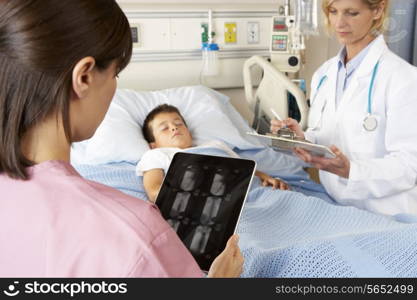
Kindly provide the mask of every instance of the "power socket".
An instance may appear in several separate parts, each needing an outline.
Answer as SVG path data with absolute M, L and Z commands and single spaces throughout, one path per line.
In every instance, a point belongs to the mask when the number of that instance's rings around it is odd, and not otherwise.
M 248 44 L 258 44 L 260 41 L 260 23 L 258 22 L 248 22 L 247 25 L 247 40 Z
M 225 44 L 235 44 L 237 41 L 237 24 L 233 22 L 231 23 L 225 23 L 224 26 L 225 26 L 224 29 L 225 30 L 224 37 Z
M 141 46 L 141 42 L 140 25 L 138 24 L 131 24 L 130 26 L 132 37 L 132 39 L 133 47 L 136 48 Z

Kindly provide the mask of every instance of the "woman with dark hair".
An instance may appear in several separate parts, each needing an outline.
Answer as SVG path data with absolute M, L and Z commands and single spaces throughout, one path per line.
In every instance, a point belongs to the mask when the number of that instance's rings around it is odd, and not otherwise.
M 83 179 L 69 164 L 71 143 L 90 138 L 104 117 L 115 91 L 117 74 L 128 64 L 133 48 L 128 20 L 114 0 L 0 0 L 0 225 L 0 276 L 15 277 L 125 277 L 191 277 L 203 275 L 194 259 L 154 206 L 97 183 Z M 208 276 L 233 277 L 240 275 L 243 261 L 235 236 L 230 239 L 226 248 L 213 263 Z

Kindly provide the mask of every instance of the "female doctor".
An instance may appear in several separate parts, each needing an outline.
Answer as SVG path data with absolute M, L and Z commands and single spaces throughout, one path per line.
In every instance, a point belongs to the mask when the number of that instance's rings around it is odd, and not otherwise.
M 417 214 L 417 126 L 414 119 L 417 114 L 417 69 L 391 52 L 388 48 L 381 33 L 387 14 L 388 0 L 324 0 L 322 4 L 328 26 L 333 31 L 343 47 L 337 56 L 324 63 L 315 73 L 312 80 L 311 107 L 307 131 L 303 132 L 295 120 L 287 119 L 282 122 L 275 120 L 271 121 L 271 131 L 275 132 L 285 124 L 298 135 L 316 144 L 330 145 L 336 157 L 332 158 L 319 157 L 299 148 L 294 151 L 301 159 L 319 169 L 320 179 L 329 194 L 340 204 L 351 205 L 374 212 L 390 215 L 401 213 Z

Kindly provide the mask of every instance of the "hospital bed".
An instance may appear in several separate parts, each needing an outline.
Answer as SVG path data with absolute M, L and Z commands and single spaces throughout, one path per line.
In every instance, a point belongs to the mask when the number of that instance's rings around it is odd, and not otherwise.
M 149 111 L 158 104 L 169 103 L 178 107 L 183 114 L 197 144 L 213 139 L 224 141 L 242 157 L 255 159 L 259 170 L 286 180 L 291 186 L 291 191 L 274 190 L 268 187 L 262 187 L 257 179 L 254 180 L 238 226 L 241 248 L 245 258 L 243 277 L 417 277 L 417 220 L 414 216 L 402 215 L 391 217 L 378 215 L 352 207 L 339 206 L 326 194 L 321 185 L 310 180 L 299 160 L 293 156 L 276 152 L 245 134 L 252 129 L 233 107 L 226 96 L 204 86 L 192 86 L 149 92 L 137 92 L 129 90 L 118 90 L 103 122 L 90 140 L 74 145 L 71 154 L 71 162 L 81 175 L 88 179 L 114 187 L 143 201 L 147 199 L 141 177 L 135 176 L 135 165 L 149 148 L 142 135 L 140 125 Z
M 288 117 L 288 105 L 287 98 L 289 93 L 295 98 L 300 114 L 300 125 L 304 130 L 307 125 L 307 120 L 308 108 L 306 98 L 304 92 L 290 79 L 283 73 L 279 71 L 270 63 L 260 56 L 253 56 L 245 61 L 243 69 L 244 85 L 246 99 L 250 108 L 254 113 L 254 119 L 252 127 L 259 131 L 261 125 L 261 121 L 265 118 L 268 120 L 274 118 L 271 108 L 283 119 Z M 262 77 L 255 91 L 254 78 L 261 70 Z

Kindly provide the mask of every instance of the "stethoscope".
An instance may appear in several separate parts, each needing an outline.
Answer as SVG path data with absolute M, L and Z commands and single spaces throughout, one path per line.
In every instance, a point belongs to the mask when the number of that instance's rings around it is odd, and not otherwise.
M 376 116 L 372 114 L 372 92 L 376 75 L 379 65 L 379 60 L 374 67 L 373 70 L 369 88 L 368 93 L 368 97 L 367 114 L 363 121 L 363 126 L 365 130 L 369 131 L 373 131 L 377 128 L 378 124 L 378 122 Z M 315 97 L 313 99 L 313 103 L 319 91 L 323 84 L 327 79 L 327 75 L 324 75 L 320 80 L 318 85 L 316 91 Z M 321 110 L 321 114 L 323 113 L 325 106 L 325 104 Z

